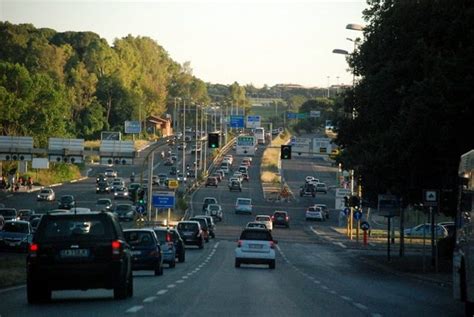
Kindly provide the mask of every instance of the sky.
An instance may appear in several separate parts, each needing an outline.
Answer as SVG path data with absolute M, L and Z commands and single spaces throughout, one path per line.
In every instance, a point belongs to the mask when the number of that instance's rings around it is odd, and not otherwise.
M 180 63 L 190 61 L 195 76 L 206 82 L 225 84 L 236 82 L 242 85 L 251 84 L 257 87 L 279 84 L 298 84 L 308 87 L 325 87 L 338 84 L 351 84 L 352 78 L 344 55 L 331 53 L 336 48 L 351 51 L 354 45 L 346 38 L 363 37 L 361 32 L 345 29 L 348 23 L 365 24 L 361 13 L 367 7 L 366 0 L 189 0 L 157 0 L 135 1 L 88 0 L 78 1 L 55 0 L 0 0 L 0 20 L 16 24 L 30 23 L 39 28 L 45 27 L 54 29 L 59 32 L 68 31 L 93 31 L 113 45 L 114 39 L 130 35 L 151 37 L 167 51 L 172 59 Z

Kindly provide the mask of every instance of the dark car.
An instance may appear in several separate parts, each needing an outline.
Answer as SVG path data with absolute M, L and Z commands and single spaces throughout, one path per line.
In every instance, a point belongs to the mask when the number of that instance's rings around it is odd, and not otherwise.
M 58 203 L 58 209 L 70 209 L 74 207 L 75 207 L 75 200 L 74 196 L 70 195 L 64 195 L 60 197 Z
M 166 166 L 172 166 L 174 163 L 175 162 L 171 159 L 167 159 L 164 164 Z
M 310 196 L 315 197 L 316 195 L 316 189 L 315 185 L 310 183 L 306 183 L 306 184 L 300 187 L 300 197 L 306 196 Z
M 98 183 L 102 181 L 106 181 L 107 179 L 107 177 L 103 174 L 98 174 L 96 177 L 96 183 Z
M 277 226 L 284 226 L 288 228 L 290 226 L 288 213 L 285 211 L 275 211 L 271 218 L 274 227 Z
M 123 299 L 133 294 L 132 260 L 129 246 L 126 242 L 120 225 L 116 217 L 110 213 L 100 212 L 90 212 L 86 213 L 66 213 L 44 214 L 29 248 L 29 253 L 27 257 L 27 296 L 29 304 L 50 301 L 52 290 L 83 290 L 100 288 L 113 289 L 115 299 Z
M 205 187 L 211 186 L 218 187 L 218 179 L 215 177 L 210 176 L 212 177 L 208 177 L 205 184 Z
M 131 221 L 134 219 L 135 215 L 135 210 L 131 204 L 117 204 L 114 209 L 113 211 L 117 216 L 120 221 Z
M 169 173 L 171 174 L 169 175 L 176 175 L 178 172 L 176 168 L 177 167 L 172 166 Z
M 110 193 L 111 191 L 111 187 L 107 181 L 101 181 L 97 183 L 96 188 L 96 193 Z
M 156 235 L 161 247 L 163 256 L 163 262 L 168 264 L 170 268 L 174 268 L 176 264 L 176 250 L 175 245 L 173 241 L 172 236 L 168 229 L 165 227 L 155 227 L 153 229 Z
M 212 216 L 208 215 L 198 215 L 193 218 L 202 218 L 206 219 L 207 223 L 207 224 L 209 235 L 211 238 L 215 238 L 215 224 Z
M 202 235 L 205 241 L 205 242 L 209 242 L 209 238 L 210 234 L 209 226 L 207 220 L 208 219 L 196 217 L 193 217 L 188 220 L 193 221 L 197 221 L 201 224 L 200 225 L 202 231 Z
M 249 173 L 242 173 L 243 181 L 247 181 L 248 182 L 250 178 L 249 175 Z
M 35 217 L 31 218 L 30 219 L 31 230 L 33 234 L 35 233 L 41 220 L 42 215 L 35 215 Z M 39 217 L 36 217 L 37 216 Z
M 27 251 L 28 247 L 31 242 L 33 232 L 30 223 L 27 221 L 6 221 L 0 233 L 0 250 L 4 250 Z
M 176 254 L 177 259 L 178 257 L 178 262 L 184 262 L 185 260 L 185 245 L 183 239 L 182 239 L 178 230 L 174 229 L 169 229 L 170 233 L 171 233 L 173 242 L 175 244 Z
M 35 210 L 31 209 L 22 209 L 18 210 L 18 218 L 19 220 L 30 221 L 30 219 L 34 214 L 35 216 Z
M 197 245 L 201 250 L 204 246 L 204 240 L 200 224 L 198 221 L 182 221 L 177 224 L 177 229 L 185 244 L 188 245 Z
M 231 181 L 228 186 L 229 187 L 229 191 L 240 191 L 240 192 L 242 191 L 241 182 L 239 181 Z
M 163 254 L 158 240 L 155 233 L 152 229 L 130 229 L 128 230 L 124 230 L 124 234 L 126 241 L 130 244 L 132 257 L 132 266 L 133 270 L 150 270 L 154 271 L 155 276 L 162 275 L 163 273 Z
M 3 207 L 5 208 L 0 208 L 0 215 L 3 216 L 4 221 L 13 220 L 18 220 L 18 214 L 16 209 L 14 208 L 9 208 Z

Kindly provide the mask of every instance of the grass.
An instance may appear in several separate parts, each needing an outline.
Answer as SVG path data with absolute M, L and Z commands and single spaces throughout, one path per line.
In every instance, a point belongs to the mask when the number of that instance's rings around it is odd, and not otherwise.
M 281 179 L 278 170 L 279 158 L 280 154 L 280 150 L 279 146 L 287 142 L 291 136 L 289 133 L 283 133 L 279 136 L 272 140 L 271 147 L 267 148 L 264 152 L 262 157 L 261 172 L 261 181 L 265 183 L 280 183 Z
M 0 288 L 4 288 L 20 284 L 24 284 L 26 281 L 26 254 L 16 253 L 0 253 Z
M 272 117 L 278 116 L 282 116 L 284 111 L 287 109 L 283 106 L 279 106 L 278 105 L 276 113 L 275 110 L 275 106 L 259 106 L 255 107 L 255 106 L 251 108 L 251 115 L 260 115 L 262 120 L 261 119 L 262 122 L 267 121 Z

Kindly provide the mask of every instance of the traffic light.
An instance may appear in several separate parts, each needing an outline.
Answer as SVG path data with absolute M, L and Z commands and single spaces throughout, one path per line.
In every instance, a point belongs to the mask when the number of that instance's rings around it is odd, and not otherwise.
M 358 196 L 351 196 L 349 199 L 349 206 L 352 207 L 358 207 L 360 204 L 360 200 Z
M 291 145 L 281 145 L 281 153 L 280 158 L 283 159 L 291 159 Z
M 349 207 L 349 197 L 348 196 L 344 196 L 344 205 L 345 207 Z
M 219 148 L 219 133 L 209 133 L 208 136 L 208 147 L 211 148 Z

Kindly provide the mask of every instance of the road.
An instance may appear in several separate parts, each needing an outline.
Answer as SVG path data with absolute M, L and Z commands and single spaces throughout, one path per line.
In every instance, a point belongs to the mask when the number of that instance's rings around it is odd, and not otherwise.
M 242 192 L 229 192 L 224 181 L 218 188 L 202 188 L 193 194 L 192 211 L 198 215 L 201 211 L 203 197 L 215 196 L 224 208 L 224 221 L 217 224 L 216 239 L 212 239 L 203 250 L 187 248 L 186 263 L 180 263 L 173 269 L 165 269 L 164 276 L 156 277 L 150 272 L 134 272 L 135 293 L 133 298 L 121 301 L 113 300 L 111 291 L 104 290 L 53 292 L 53 303 L 37 306 L 27 305 L 24 287 L 0 292 L 0 316 L 155 316 L 278 316 L 416 316 L 462 316 L 462 306 L 452 300 L 451 289 L 419 281 L 400 274 L 396 275 L 364 261 L 358 249 L 345 248 L 333 243 L 323 233 L 338 220 L 334 211 L 328 222 L 307 223 L 304 218 L 304 209 L 314 202 L 313 198 L 304 197 L 290 203 L 269 203 L 265 201 L 259 179 L 259 170 L 262 148 L 259 148 L 250 171 L 250 183 L 244 183 Z M 290 213 L 291 229 L 276 228 L 272 234 L 278 240 L 276 270 L 270 270 L 266 266 L 244 265 L 240 268 L 234 268 L 234 249 L 242 227 L 257 214 L 272 214 L 274 210 L 286 210 Z M 335 177 L 331 168 L 321 159 L 295 158 L 283 163 L 284 176 L 293 191 L 297 190 L 306 175 L 315 173 L 330 185 L 334 185 Z M 58 189 L 58 193 L 73 191 L 84 206 L 93 202 L 97 197 L 92 188 L 94 179 L 65 185 Z M 236 197 L 249 197 L 253 199 L 254 211 L 252 216 L 233 214 Z M 332 205 L 334 201 L 334 192 L 330 191 L 327 195 L 318 195 L 315 201 Z M 27 202 L 27 194 L 20 200 L 20 196 L 12 197 L 9 206 Z

